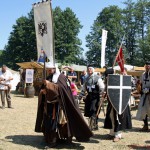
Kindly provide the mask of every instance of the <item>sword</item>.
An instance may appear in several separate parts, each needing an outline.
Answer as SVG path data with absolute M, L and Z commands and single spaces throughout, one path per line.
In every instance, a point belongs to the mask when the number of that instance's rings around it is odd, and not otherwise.
M 105 99 L 107 95 L 106 92 L 105 94 L 100 101 L 100 102 L 96 115 L 97 118 L 99 114 L 100 113 L 101 107 L 102 106 Z M 105 117 L 105 113 L 104 111 L 104 115 Z
M 101 100 L 97 111 L 96 116 L 92 116 L 90 117 L 88 122 L 90 130 L 93 130 L 96 126 L 96 119 L 97 119 L 102 105 L 107 94 L 105 92 L 105 94 Z M 104 114 L 105 116 L 105 113 Z

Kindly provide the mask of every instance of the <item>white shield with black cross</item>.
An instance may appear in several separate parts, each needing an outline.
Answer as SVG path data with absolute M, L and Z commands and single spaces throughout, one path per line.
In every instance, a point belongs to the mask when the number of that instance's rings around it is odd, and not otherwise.
M 117 113 L 121 115 L 123 113 L 127 106 L 130 98 L 131 92 L 131 76 L 125 75 L 108 75 L 107 84 L 107 91 L 108 97 L 113 107 L 117 112 Z

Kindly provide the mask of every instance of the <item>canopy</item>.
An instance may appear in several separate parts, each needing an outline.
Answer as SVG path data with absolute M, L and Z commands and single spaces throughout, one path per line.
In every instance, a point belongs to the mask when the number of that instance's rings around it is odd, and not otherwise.
M 138 67 L 134 66 L 134 70 L 139 71 L 145 71 L 145 67 Z
M 69 66 L 62 66 L 62 69 L 67 71 L 71 69 L 71 68 L 75 71 L 80 71 L 87 70 L 87 66 L 77 65 L 73 64 Z
M 105 72 L 106 69 L 104 68 L 95 68 L 94 71 L 97 72 L 101 72 L 101 73 Z
M 23 69 L 32 69 L 36 68 L 41 69 L 44 67 L 36 62 L 24 62 L 20 63 L 15 63 Z
M 127 70 L 127 71 L 135 69 L 134 68 L 134 66 L 130 65 L 126 65 L 125 63 L 124 68 L 128 69 Z M 120 70 L 120 67 L 118 66 L 114 66 L 114 70 Z
M 140 77 L 143 73 L 145 71 L 139 71 L 131 70 L 126 72 L 128 73 L 126 74 L 133 76 L 139 76 Z M 116 70 L 116 73 L 120 74 L 120 71 L 118 70 Z

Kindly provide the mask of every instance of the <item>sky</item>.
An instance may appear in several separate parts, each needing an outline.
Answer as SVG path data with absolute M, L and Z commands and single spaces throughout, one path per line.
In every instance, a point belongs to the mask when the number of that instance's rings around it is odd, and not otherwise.
M 82 43 L 82 48 L 86 51 L 87 51 L 85 37 L 89 34 L 91 30 L 91 26 L 93 25 L 94 21 L 98 15 L 104 8 L 109 6 L 112 5 L 116 5 L 121 8 L 123 8 L 124 7 L 123 0 L 52 0 L 52 8 L 54 8 L 57 6 L 58 6 L 63 10 L 67 8 L 68 7 L 72 9 L 72 10 L 76 15 L 80 22 L 83 27 L 80 31 L 79 35 L 77 36 L 81 39 Z M 1 21 L 0 28 L 0 50 L 4 49 L 4 46 L 7 45 L 8 39 L 10 35 L 10 33 L 13 29 L 12 26 L 16 24 L 16 20 L 22 16 L 27 16 L 27 14 L 31 11 L 32 7 L 32 4 L 38 2 L 42 0 L 8 0 L 6 1 L 1 1 L 0 8 L 0 17 Z

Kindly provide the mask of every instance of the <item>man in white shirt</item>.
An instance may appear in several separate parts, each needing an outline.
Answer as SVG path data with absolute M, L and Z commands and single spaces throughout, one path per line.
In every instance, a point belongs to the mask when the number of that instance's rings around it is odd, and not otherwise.
M 11 105 L 10 88 L 11 90 L 11 80 L 13 80 L 12 74 L 8 69 L 7 71 L 7 67 L 6 65 L 2 65 L 2 68 L 0 72 L 0 90 L 2 105 L 2 109 L 6 108 L 5 107 L 5 97 L 6 95 L 7 105 L 8 103 L 8 108 L 12 108 Z

